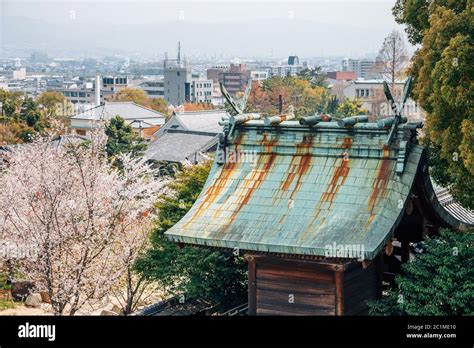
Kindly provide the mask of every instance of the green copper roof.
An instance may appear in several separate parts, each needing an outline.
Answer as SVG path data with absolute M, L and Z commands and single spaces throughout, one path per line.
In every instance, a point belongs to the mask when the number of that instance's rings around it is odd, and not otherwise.
M 385 129 L 379 129 L 374 123 L 361 123 L 349 128 L 340 127 L 334 122 L 322 122 L 312 127 L 302 126 L 297 121 L 286 121 L 277 126 L 264 126 L 263 121 L 249 121 L 242 125 L 237 125 L 220 149 L 216 155 L 216 159 L 203 191 L 189 212 L 174 226 L 165 233 L 174 241 L 208 246 L 267 252 L 325 256 L 326 245 L 363 245 L 365 260 L 374 258 L 389 238 L 402 216 L 405 204 L 409 196 L 423 151 L 421 147 L 415 144 L 416 130 L 405 125 L 398 128 L 394 141 L 388 146 L 384 145 L 389 131 Z

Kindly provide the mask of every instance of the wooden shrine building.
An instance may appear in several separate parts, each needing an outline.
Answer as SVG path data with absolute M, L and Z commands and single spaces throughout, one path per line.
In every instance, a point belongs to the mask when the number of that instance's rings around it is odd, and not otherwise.
M 436 233 L 441 226 L 461 230 L 472 227 L 471 223 L 459 220 L 444 209 L 437 199 L 429 177 L 426 152 L 417 142 L 417 128 L 421 127 L 421 123 L 407 123 L 403 117 L 399 124 L 393 125 L 395 117 L 369 124 L 363 116 L 351 117 L 333 122 L 328 118 L 313 116 L 297 120 L 284 121 L 285 117 L 258 120 L 259 116 L 239 115 L 224 121 L 224 131 L 212 170 L 201 194 L 189 212 L 166 233 L 174 242 L 238 250 L 248 261 L 249 293 L 249 315 L 354 315 L 367 313 L 367 300 L 381 297 L 383 273 L 389 274 L 394 263 L 389 261 L 395 254 L 402 263 L 408 260 L 410 243 L 420 242 L 427 234 Z

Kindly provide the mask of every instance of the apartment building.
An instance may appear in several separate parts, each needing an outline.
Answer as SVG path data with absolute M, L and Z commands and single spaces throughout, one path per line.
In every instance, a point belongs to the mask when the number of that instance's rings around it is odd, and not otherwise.
M 355 59 L 345 58 L 342 62 L 342 71 L 351 71 L 355 72 L 358 78 L 369 78 L 370 72 L 375 64 L 375 59 Z
M 212 103 L 213 95 L 213 80 L 201 78 L 196 78 L 198 79 L 193 79 L 191 86 L 191 101 L 197 103 Z
M 157 78 L 144 81 L 138 84 L 138 88 L 142 90 L 147 94 L 149 98 L 164 98 L 164 84 L 165 86 L 164 76 L 162 76 Z
M 250 77 L 250 72 L 247 68 L 246 64 L 240 63 L 238 64 L 231 64 L 228 70 L 220 72 L 218 76 L 219 82 L 223 84 L 227 90 L 231 95 L 235 95 L 236 93 L 244 90 L 247 83 Z

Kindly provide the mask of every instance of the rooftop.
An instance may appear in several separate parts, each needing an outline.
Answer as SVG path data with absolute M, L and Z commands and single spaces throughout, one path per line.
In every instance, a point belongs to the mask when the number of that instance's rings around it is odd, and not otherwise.
M 141 120 L 150 125 L 163 125 L 165 122 L 165 115 L 157 111 L 153 110 L 132 102 L 108 102 L 79 113 L 71 117 L 71 121 L 76 120 L 88 120 L 92 121 L 107 120 L 119 115 L 127 121 Z
M 418 175 L 426 179 L 425 190 L 432 201 L 436 200 L 427 173 L 426 156 L 424 150 L 416 141 L 416 125 L 406 123 L 397 127 L 392 141 L 386 145 L 390 130 L 386 128 L 380 128 L 374 123 L 358 123 L 350 127 L 343 127 L 334 122 L 322 122 L 312 126 L 303 126 L 295 121 L 285 121 L 276 126 L 266 126 L 262 120 L 252 120 L 236 126 L 228 135 L 227 144 L 219 148 L 219 153 L 225 154 L 226 161 L 216 160 L 203 190 L 191 210 L 174 226 L 165 233 L 176 242 L 215 247 L 236 248 L 260 252 L 281 253 L 297 255 L 325 256 L 326 246 L 335 242 L 339 245 L 364 245 L 364 259 L 373 259 L 392 236 L 402 217 Z M 436 213 L 446 225 L 461 229 L 466 223 L 444 211 Z M 442 209 L 436 201 L 433 209 Z
M 146 152 L 145 156 L 148 160 L 159 161 L 179 162 L 182 163 L 186 161 L 199 161 L 203 155 L 201 154 L 206 152 L 211 148 L 217 144 L 217 135 L 214 133 L 168 129 L 163 133 L 154 141 L 150 143 Z
M 352 81 L 352 83 L 357 84 L 378 84 L 382 85 L 384 81 L 383 79 L 359 79 Z M 399 84 L 401 85 L 405 84 L 405 80 L 397 80 L 396 79 L 395 84 Z
M 222 132 L 222 126 L 218 125 L 222 118 L 228 118 L 228 113 L 224 110 L 206 110 L 204 111 L 188 111 L 176 113 L 175 116 L 178 121 L 185 129 L 189 130 L 205 132 L 209 132 L 218 133 Z

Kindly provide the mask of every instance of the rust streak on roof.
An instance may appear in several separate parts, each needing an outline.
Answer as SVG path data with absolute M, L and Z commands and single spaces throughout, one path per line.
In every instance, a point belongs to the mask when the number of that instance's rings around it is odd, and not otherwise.
M 340 160 L 340 165 L 334 169 L 330 182 L 321 197 L 315 208 L 314 213 L 311 218 L 307 228 L 304 233 L 303 238 L 305 238 L 309 230 L 312 225 L 317 219 L 321 212 L 323 203 L 329 202 L 328 210 L 331 210 L 333 203 L 335 197 L 341 186 L 344 185 L 346 179 L 349 173 L 350 168 L 349 165 L 349 158 L 343 155 Z M 345 137 L 343 141 L 342 148 L 346 150 L 351 148 L 353 140 L 351 137 Z
M 267 133 L 263 133 L 263 139 L 258 143 L 264 146 L 265 149 L 264 154 L 259 154 L 255 168 L 251 172 L 248 179 L 247 177 L 237 189 L 238 190 L 242 190 L 244 194 L 238 198 L 237 206 L 230 216 L 228 221 L 224 227 L 219 232 L 220 235 L 226 232 L 226 231 L 232 224 L 238 214 L 241 210 L 249 201 L 254 191 L 259 188 L 264 181 L 277 156 L 273 149 L 279 141 L 276 139 L 269 140 Z
M 289 172 L 287 176 L 281 186 L 282 191 L 287 191 L 296 176 L 298 176 L 297 183 L 291 194 L 290 198 L 293 198 L 294 195 L 298 190 L 301 185 L 301 179 L 304 174 L 308 173 L 312 161 L 312 157 L 309 151 L 312 145 L 314 136 L 312 133 L 304 136 L 302 142 L 296 145 L 296 155 L 292 159 L 289 168 Z
M 374 180 L 370 197 L 368 203 L 368 209 L 370 213 L 370 216 L 365 226 L 366 230 L 373 221 L 375 217 L 374 209 L 378 199 L 384 196 L 386 191 L 387 185 L 390 178 L 391 173 L 389 156 L 390 152 L 388 146 L 384 145 L 383 150 L 383 156 L 380 167 Z
M 349 158 L 343 155 L 340 165 L 336 167 L 334 171 L 330 182 L 327 188 L 323 194 L 321 198 L 321 202 L 330 202 L 330 208 L 332 205 L 335 196 L 342 185 L 344 185 L 346 179 L 349 173 Z M 351 148 L 353 139 L 349 137 L 345 137 L 343 143 L 342 148 L 347 150 L 347 149 Z
M 219 176 L 215 182 L 205 191 L 204 196 L 205 198 L 197 208 L 196 212 L 188 222 L 183 226 L 186 227 L 191 223 L 192 223 L 194 219 L 200 217 L 207 208 L 212 205 L 216 198 L 220 195 L 223 188 L 227 186 L 225 185 L 236 168 L 237 161 L 226 161 Z M 236 154 L 235 158 L 238 158 L 239 145 L 240 145 L 242 140 L 243 134 L 239 133 L 234 140 L 234 150 Z
M 313 158 L 310 152 L 311 147 L 313 143 L 314 136 L 311 132 L 310 134 L 304 136 L 302 142 L 296 145 L 296 155 L 292 159 L 289 168 L 289 172 L 284 181 L 280 186 L 282 195 L 286 191 L 288 190 L 295 177 L 297 177 L 296 183 L 290 195 L 289 199 L 293 200 L 296 194 L 299 190 L 301 186 L 302 182 L 302 177 L 309 172 Z M 286 213 L 280 218 L 279 223 L 283 223 L 286 217 Z

